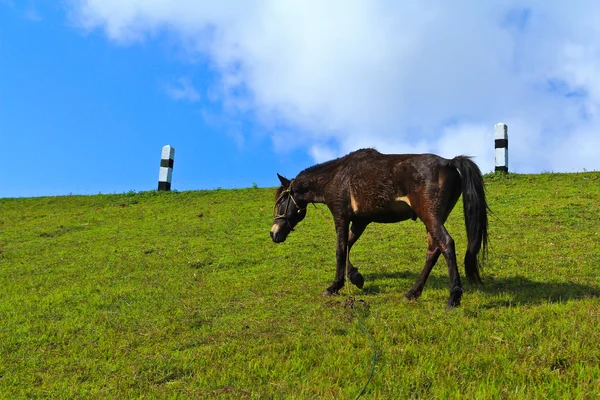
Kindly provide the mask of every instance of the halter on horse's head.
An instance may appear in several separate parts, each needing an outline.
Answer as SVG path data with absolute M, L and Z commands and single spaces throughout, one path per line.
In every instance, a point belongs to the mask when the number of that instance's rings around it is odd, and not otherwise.
M 270 234 L 273 241 L 277 243 L 283 242 L 296 225 L 306 216 L 306 206 L 305 201 L 297 200 L 294 196 L 293 184 L 294 180 L 290 181 L 283 177 L 278 175 L 282 185 L 278 193 L 273 209 L 274 221 Z

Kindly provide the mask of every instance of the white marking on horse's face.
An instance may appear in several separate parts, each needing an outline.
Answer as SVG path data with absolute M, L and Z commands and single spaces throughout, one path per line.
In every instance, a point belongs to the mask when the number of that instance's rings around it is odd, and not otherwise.
M 280 243 L 286 240 L 287 234 L 281 234 L 283 233 L 281 228 L 281 224 L 276 223 L 272 226 L 271 230 L 270 235 L 272 239 L 275 243 Z

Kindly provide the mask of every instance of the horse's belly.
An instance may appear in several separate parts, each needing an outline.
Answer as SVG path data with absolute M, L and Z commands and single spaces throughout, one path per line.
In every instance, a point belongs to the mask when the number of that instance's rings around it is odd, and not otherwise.
M 391 203 L 390 208 L 393 213 L 400 215 L 408 215 L 408 218 L 410 218 L 414 212 L 407 197 L 400 197 Z
M 371 218 L 373 222 L 380 223 L 392 223 L 404 221 L 409 219 L 413 217 L 410 216 L 394 214 L 381 214 L 383 215 L 378 215 Z
M 384 209 L 377 210 L 373 210 L 368 216 L 373 222 L 388 223 L 398 222 L 406 220 L 411 219 L 415 220 L 417 217 L 414 211 L 408 203 L 403 200 L 398 199 L 393 202 L 387 207 Z

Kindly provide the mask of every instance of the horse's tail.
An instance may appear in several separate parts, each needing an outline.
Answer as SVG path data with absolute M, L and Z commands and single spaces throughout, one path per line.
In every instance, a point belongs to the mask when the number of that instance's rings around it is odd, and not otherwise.
M 489 208 L 486 201 L 485 191 L 483 177 L 479 168 L 469 157 L 464 156 L 460 156 L 453 159 L 451 163 L 454 167 L 458 169 L 462 179 L 462 191 L 464 215 L 468 241 L 468 245 L 464 260 L 465 270 L 466 275 L 470 282 L 475 283 L 481 283 L 480 270 L 487 254 L 488 236 L 488 221 L 487 212 Z M 477 256 L 481 249 L 481 256 Z

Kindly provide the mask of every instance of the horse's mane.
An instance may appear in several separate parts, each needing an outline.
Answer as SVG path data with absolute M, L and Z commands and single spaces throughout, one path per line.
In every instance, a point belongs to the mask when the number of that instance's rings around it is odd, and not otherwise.
M 336 167 L 341 163 L 352 162 L 357 161 L 365 157 L 370 157 L 381 154 L 378 151 L 372 148 L 363 148 L 350 153 L 344 156 L 328 161 L 314 165 L 301 171 L 299 175 L 308 174 L 316 172 L 323 172 Z
M 303 170 L 297 175 L 308 174 L 309 174 L 313 172 L 325 169 L 329 168 L 327 167 L 332 167 L 338 164 L 340 160 L 345 157 L 340 157 L 342 158 L 338 158 L 324 162 L 316 164 Z

